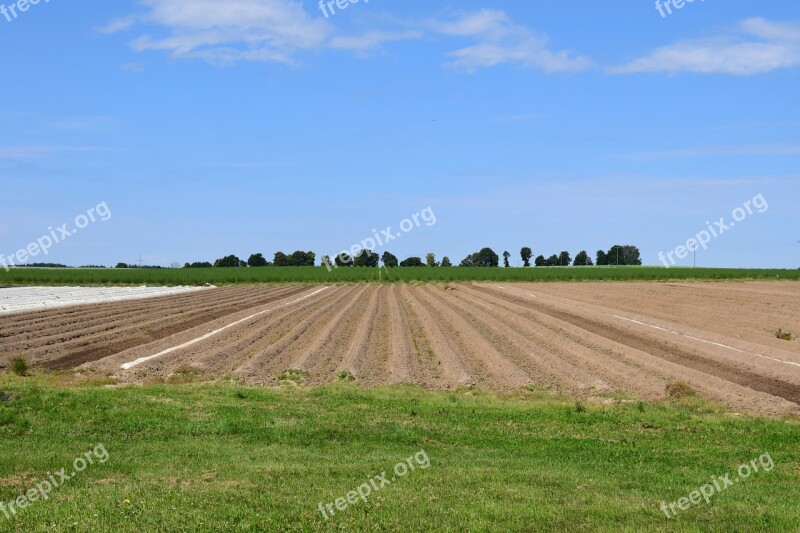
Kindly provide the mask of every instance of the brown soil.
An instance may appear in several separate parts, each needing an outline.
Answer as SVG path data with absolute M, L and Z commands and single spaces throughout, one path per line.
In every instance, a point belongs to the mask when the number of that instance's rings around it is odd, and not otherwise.
M 473 385 L 489 390 L 506 392 L 532 385 L 602 402 L 619 394 L 651 400 L 665 399 L 678 384 L 739 411 L 775 415 L 800 412 L 800 365 L 800 343 L 776 340 L 775 330 L 800 332 L 800 283 L 753 283 L 509 284 L 457 284 L 446 289 L 436 285 L 340 285 L 315 293 L 320 287 L 231 287 L 160 298 L 56 309 L 4 316 L 0 321 L 0 367 L 7 367 L 11 358 L 24 356 L 31 365 L 53 370 L 79 368 L 87 374 L 111 375 L 128 382 L 171 377 L 191 369 L 207 377 L 233 375 L 250 384 L 278 385 L 281 374 L 290 369 L 302 371 L 308 384 L 324 384 L 353 374 L 357 383 L 368 386 L 409 382 L 440 390 Z M 121 365 L 189 342 L 241 320 L 235 325 L 200 341 L 123 371 Z

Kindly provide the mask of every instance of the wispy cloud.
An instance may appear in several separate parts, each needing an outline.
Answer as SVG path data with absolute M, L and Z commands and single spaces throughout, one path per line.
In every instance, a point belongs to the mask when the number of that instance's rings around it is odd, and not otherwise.
M 107 24 L 103 26 L 95 28 L 95 31 L 102 34 L 112 34 L 120 32 L 132 27 L 136 22 L 136 17 L 126 17 L 113 20 Z
M 62 119 L 53 122 L 52 126 L 57 129 L 72 130 L 92 130 L 107 129 L 110 124 L 112 119 L 106 116 L 92 116 L 88 117 L 78 117 Z
M 510 123 L 527 122 L 549 118 L 552 115 L 544 114 L 540 114 L 530 113 L 526 114 L 521 114 L 496 116 L 491 118 L 491 122 L 504 123 Z
M 62 152 L 92 152 L 103 151 L 105 148 L 92 146 L 80 147 L 48 146 L 41 145 L 29 145 L 25 146 L 0 146 L 0 158 L 17 159 L 33 158 L 40 157 Z
M 547 38 L 523 26 L 514 24 L 504 11 L 487 9 L 463 13 L 453 18 L 440 20 L 405 21 L 392 28 L 373 28 L 356 35 L 339 35 L 330 21 L 308 14 L 301 3 L 291 0 L 233 0 L 226 2 L 215 0 L 140 0 L 147 10 L 143 14 L 115 20 L 97 30 L 104 34 L 114 33 L 134 27 L 140 29 L 147 27 L 147 33 L 140 32 L 130 43 L 137 52 L 156 51 L 166 52 L 173 59 L 197 58 L 220 66 L 242 61 L 273 62 L 296 65 L 298 52 L 314 50 L 347 50 L 363 56 L 389 43 L 436 37 L 457 41 L 467 45 L 449 52 L 447 66 L 468 73 L 503 64 L 515 64 L 548 72 L 565 72 L 582 70 L 593 66 L 588 58 L 563 50 L 551 50 Z
M 503 11 L 487 9 L 465 14 L 455 19 L 431 21 L 428 25 L 435 31 L 446 36 L 473 39 L 474 44 L 449 52 L 448 56 L 453 59 L 446 66 L 469 73 L 473 73 L 480 69 L 506 64 L 515 64 L 548 72 L 573 72 L 587 69 L 592 66 L 592 61 L 586 57 L 574 54 L 566 50 L 554 51 L 550 49 L 548 39 L 523 26 L 513 23 Z
M 363 53 L 378 48 L 383 44 L 389 42 L 421 39 L 424 35 L 421 31 L 411 30 L 393 32 L 371 31 L 359 36 L 341 36 L 335 37 L 330 40 L 329 46 L 334 49 L 350 50 Z
M 733 145 L 717 146 L 710 146 L 684 149 L 636 153 L 632 155 L 632 159 L 645 160 L 690 158 L 716 156 L 767 156 L 800 155 L 800 143 L 773 143 L 771 144 Z
M 686 72 L 748 76 L 766 73 L 800 65 L 800 23 L 790 23 L 772 22 L 761 18 L 752 18 L 740 22 L 732 35 L 713 36 L 709 38 L 679 42 L 659 48 L 647 55 L 626 64 L 610 68 L 609 73 L 620 74 L 654 72 L 667 72 L 671 73 Z
M 167 31 L 167 36 L 140 35 L 132 43 L 133 48 L 140 52 L 154 50 L 167 52 L 172 58 L 200 58 L 215 64 L 227 64 L 239 61 L 260 61 L 292 63 L 294 53 L 299 50 L 316 48 L 323 45 L 329 33 L 329 27 L 324 21 L 311 18 L 300 3 L 283 0 L 233 0 L 225 2 L 214 0 L 142 0 L 148 10 L 141 18 L 142 22 Z

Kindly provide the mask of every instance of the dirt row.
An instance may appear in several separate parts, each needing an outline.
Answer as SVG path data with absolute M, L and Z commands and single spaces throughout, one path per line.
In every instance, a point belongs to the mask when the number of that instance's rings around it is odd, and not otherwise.
M 797 342 L 782 341 L 774 337 L 774 328 L 800 332 L 800 283 L 680 284 L 639 284 L 573 284 L 343 285 L 324 288 L 295 286 L 215 288 L 198 294 L 17 315 L 0 319 L 0 367 L 19 354 L 48 369 L 75 368 L 132 382 L 193 372 L 210 378 L 231 375 L 251 384 L 277 385 L 290 369 L 292 378 L 317 385 L 352 376 L 364 386 L 410 382 L 438 390 L 474 385 L 488 390 L 509 391 L 533 385 L 599 401 L 621 395 L 646 399 L 664 399 L 667 386 L 680 380 L 710 398 L 739 411 L 775 415 L 800 412 L 800 352 Z M 123 371 L 120 365 L 165 352 L 170 351 Z

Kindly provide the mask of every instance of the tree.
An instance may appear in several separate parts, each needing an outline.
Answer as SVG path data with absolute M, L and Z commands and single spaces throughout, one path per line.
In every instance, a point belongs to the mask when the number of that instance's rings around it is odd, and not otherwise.
M 551 267 L 558 266 L 559 266 L 560 262 L 559 261 L 559 256 L 555 255 L 551 255 L 546 261 L 545 266 Z
M 574 261 L 573 266 L 592 266 L 593 264 L 591 259 L 586 251 L 580 251 L 577 255 Z
M 615 245 L 607 252 L 607 260 L 609 264 L 623 266 L 641 266 L 642 264 L 639 248 L 631 245 L 622 246 L 620 245 Z
M 211 268 L 214 266 L 209 262 L 195 262 L 190 264 L 186 263 L 183 268 L 189 268 L 193 269 L 198 268 Z
M 118 262 L 115 268 L 124 269 L 125 269 L 129 268 L 128 264 L 120 262 L 119 264 Z M 188 268 L 188 264 L 187 262 L 187 266 Z
M 601 250 L 598 250 L 596 254 L 596 265 L 599 266 L 607 266 L 608 264 L 608 260 L 607 256 L 605 252 Z
M 559 257 L 559 266 L 569 266 L 572 262 L 572 260 L 569 252 L 565 251 L 562 251 Z
M 535 262 L 535 266 L 537 267 L 541 267 L 546 266 L 546 260 L 544 256 L 540 255 L 536 257 Z
M 521 250 L 521 257 L 524 263 L 524 267 L 529 267 L 531 266 L 530 261 L 533 255 L 531 248 L 527 247 L 523 247 Z
M 425 265 L 420 257 L 410 257 L 400 263 L 400 267 L 424 267 Z
M 330 270 L 334 265 L 333 264 L 333 263 L 328 255 L 323 255 L 321 259 L 321 266 L 326 267 Z
M 434 268 L 439 266 L 439 263 L 436 262 L 436 258 L 434 253 L 430 253 L 426 254 L 426 263 L 427 267 Z
M 362 250 L 360 254 L 354 259 L 354 264 L 356 267 L 360 267 L 377 268 L 379 265 L 380 256 L 376 253 L 369 250 Z
M 509 259 L 511 255 L 508 251 L 504 251 L 503 253 L 504 261 L 504 266 L 505 268 L 509 268 L 510 266 Z
M 452 264 L 450 259 L 446 256 L 442 258 L 441 267 L 444 268 L 448 268 L 452 267 Z
M 316 256 L 314 252 L 295 251 L 290 255 L 286 258 L 286 266 L 298 267 L 309 266 L 315 266 Z
M 343 252 L 335 257 L 335 263 L 337 267 L 350 267 L 354 266 L 354 262 L 352 258 L 348 254 Z
M 285 253 L 278 251 L 274 255 L 273 265 L 277 267 L 284 267 L 289 266 L 288 258 Z
M 268 266 L 269 263 L 267 261 L 261 253 L 257 253 L 250 256 L 247 262 L 248 266 L 253 267 L 263 267 Z
M 246 266 L 246 263 L 234 255 L 230 255 L 220 259 L 217 259 L 213 266 L 217 268 L 235 268 L 239 267 L 243 265 Z
M 382 256 L 382 260 L 385 268 L 397 268 L 399 264 L 398 258 L 389 252 L 385 251 Z

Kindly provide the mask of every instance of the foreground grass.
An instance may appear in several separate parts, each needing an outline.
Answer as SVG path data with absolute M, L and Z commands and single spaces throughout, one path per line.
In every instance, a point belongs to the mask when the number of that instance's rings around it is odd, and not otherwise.
M 322 267 L 268 267 L 262 268 L 162 269 L 46 269 L 16 268 L 7 271 L 0 269 L 0 285 L 136 285 L 140 284 L 163 285 L 196 285 L 206 283 L 217 285 L 234 284 L 277 283 L 394 282 L 454 282 L 461 281 L 538 282 L 579 281 L 669 281 L 694 280 L 800 280 L 800 270 L 756 269 L 671 268 L 655 267 L 581 267 L 519 268 L 340 268 L 330 271 Z
M 691 404 L 639 404 L 631 402 L 586 407 L 539 392 L 524 392 L 511 397 L 497 397 L 469 390 L 435 394 L 408 386 L 365 391 L 350 383 L 315 389 L 251 389 L 232 382 L 113 388 L 99 384 L 77 385 L 52 376 L 26 378 L 2 376 L 0 384 L 0 501 L 8 502 L 53 473 L 101 443 L 108 450 L 108 461 L 91 467 L 9 520 L 0 514 L 0 530 L 35 531 L 158 531 L 385 530 L 402 531 L 747 530 L 797 530 L 800 526 L 800 425 L 792 421 L 751 419 L 727 415 L 694 399 Z M 717 476 L 726 474 L 766 452 L 770 453 L 776 468 L 755 475 L 670 520 L 658 509 L 662 500 L 675 501 Z M 331 502 L 392 467 L 424 449 L 431 463 L 428 469 L 417 469 L 326 521 L 317 509 L 319 502 Z

